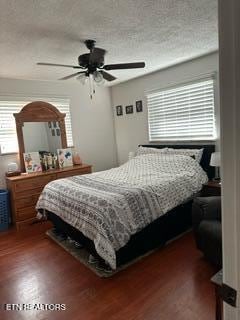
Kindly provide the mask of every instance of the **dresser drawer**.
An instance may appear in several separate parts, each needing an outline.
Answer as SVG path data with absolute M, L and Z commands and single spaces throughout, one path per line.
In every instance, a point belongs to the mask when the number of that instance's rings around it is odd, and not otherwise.
M 57 178 L 55 174 L 52 175 L 50 175 L 39 177 L 27 179 L 23 181 L 21 181 L 15 182 L 15 186 L 14 184 L 16 194 L 20 193 L 23 191 L 27 192 L 26 191 L 28 190 L 35 189 L 42 187 L 42 188 L 49 182 Z M 27 195 L 28 193 L 24 194 Z
M 17 199 L 20 199 L 28 197 L 34 195 L 32 196 L 37 195 L 39 195 L 42 191 L 44 187 L 45 186 L 41 186 L 41 187 L 30 190 L 23 190 L 19 192 L 16 192 L 14 195 L 14 196 L 17 202 Z
M 22 209 L 17 209 L 16 212 L 16 220 L 19 221 L 27 219 L 36 217 L 37 213 L 36 208 L 35 210 L 35 205 L 33 205 L 33 206 L 21 208 Z
M 70 171 L 66 172 L 65 171 L 61 172 L 58 172 L 57 175 L 57 179 L 65 178 L 68 177 L 73 176 L 86 174 L 91 173 L 91 169 L 89 168 L 84 168 L 86 169 L 78 170 L 77 172 L 77 170 L 69 172 Z
M 36 205 L 37 202 L 40 195 L 41 194 L 36 194 L 32 195 L 27 196 L 29 197 L 17 199 L 15 203 L 16 208 L 18 209 L 26 207 L 28 207 Z

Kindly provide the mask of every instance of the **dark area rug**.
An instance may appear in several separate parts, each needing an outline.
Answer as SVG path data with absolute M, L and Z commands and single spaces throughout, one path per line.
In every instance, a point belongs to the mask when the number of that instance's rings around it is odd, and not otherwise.
M 130 262 L 119 267 L 115 270 L 110 269 L 106 265 L 105 267 L 100 265 L 99 264 L 98 260 L 94 259 L 92 256 L 89 258 L 90 255 L 88 251 L 83 247 L 74 241 L 70 239 L 65 239 L 60 235 L 55 232 L 54 229 L 49 229 L 46 233 L 49 237 L 59 245 L 65 250 L 90 269 L 97 275 L 100 277 L 104 277 L 105 278 L 110 277 L 122 270 L 126 269 L 129 266 L 133 264 L 141 259 L 146 256 L 150 254 L 157 249 L 150 251 L 147 253 L 135 259 Z

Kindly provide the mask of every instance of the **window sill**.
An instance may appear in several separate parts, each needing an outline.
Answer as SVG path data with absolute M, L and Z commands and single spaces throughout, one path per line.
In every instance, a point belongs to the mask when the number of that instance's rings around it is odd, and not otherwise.
M 13 155 L 17 155 L 20 153 L 18 152 L 11 152 L 7 153 L 0 153 L 0 156 L 6 156 Z

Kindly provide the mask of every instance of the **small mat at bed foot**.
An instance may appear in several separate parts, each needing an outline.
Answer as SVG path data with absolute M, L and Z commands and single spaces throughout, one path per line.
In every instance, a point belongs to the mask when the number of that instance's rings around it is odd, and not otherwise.
M 71 240 L 63 238 L 62 236 L 57 234 L 54 230 L 55 229 L 51 229 L 47 231 L 46 230 L 46 234 L 54 241 L 73 256 L 100 277 L 104 277 L 105 278 L 113 276 L 113 275 L 129 266 L 138 261 L 142 258 L 150 254 L 153 250 L 135 259 L 130 262 L 119 267 L 115 270 L 111 270 L 110 268 L 104 269 L 100 264 L 99 266 L 98 261 L 94 261 L 94 260 L 87 250 L 83 247 L 81 246 L 77 246 L 75 242 Z

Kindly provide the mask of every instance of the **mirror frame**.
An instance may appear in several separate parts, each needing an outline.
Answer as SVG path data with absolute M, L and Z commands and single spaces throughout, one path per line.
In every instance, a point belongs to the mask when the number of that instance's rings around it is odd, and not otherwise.
M 59 124 L 61 138 L 62 148 L 67 148 L 66 130 L 65 125 L 65 118 L 66 114 L 59 111 L 56 107 L 49 103 L 41 101 L 34 101 L 24 106 L 20 112 L 13 114 L 15 118 L 17 135 L 19 148 L 19 152 L 21 172 L 25 172 L 25 166 L 24 162 L 23 153 L 25 153 L 25 147 L 24 143 L 23 130 L 24 122 L 48 122 L 57 121 Z

